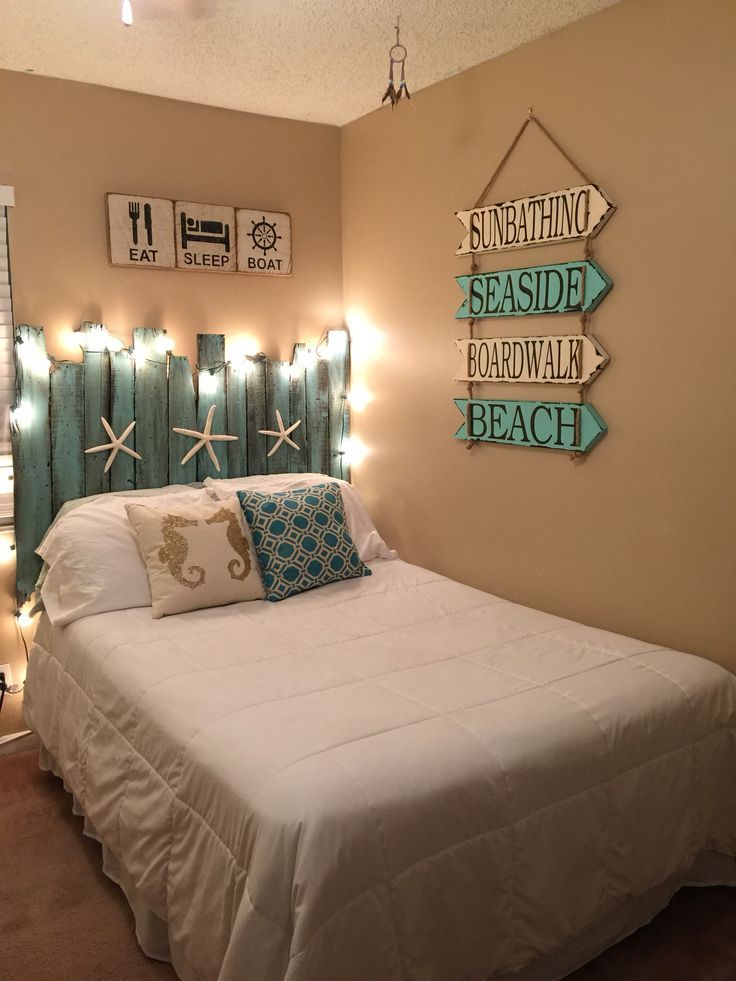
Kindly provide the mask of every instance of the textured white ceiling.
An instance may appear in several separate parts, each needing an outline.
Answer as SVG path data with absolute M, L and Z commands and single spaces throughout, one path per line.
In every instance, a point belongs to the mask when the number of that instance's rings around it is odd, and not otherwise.
M 397 12 L 401 12 L 401 39 L 408 49 L 407 82 L 413 92 L 617 2 L 613 0 L 132 0 L 136 23 L 128 29 L 120 21 L 120 0 L 0 0 L 0 67 L 92 83 L 188 101 L 277 116 L 342 125 L 376 108 L 386 87 L 388 56 Z

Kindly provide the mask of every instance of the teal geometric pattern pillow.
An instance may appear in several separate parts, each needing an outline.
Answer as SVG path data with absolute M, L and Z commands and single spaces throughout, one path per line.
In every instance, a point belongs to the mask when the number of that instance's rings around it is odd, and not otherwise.
M 243 513 L 250 529 L 261 566 L 267 600 L 274 602 L 331 582 L 371 575 L 371 570 L 361 561 L 347 527 L 342 496 L 338 484 L 326 483 L 289 491 L 270 493 L 243 490 L 237 493 Z

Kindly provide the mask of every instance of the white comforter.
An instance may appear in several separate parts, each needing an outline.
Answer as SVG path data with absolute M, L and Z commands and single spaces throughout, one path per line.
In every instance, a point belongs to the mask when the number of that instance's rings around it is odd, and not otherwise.
M 707 850 L 736 855 L 736 678 L 712 663 L 526 609 L 398 561 L 376 561 L 373 577 L 328 586 L 278 604 L 258 602 L 152 620 L 149 608 L 97 615 L 53 631 L 46 624 L 30 656 L 26 713 L 104 842 L 123 864 L 144 902 L 167 923 L 195 978 L 250 981 L 481 981 L 520 969 L 610 915 L 617 905 L 682 874 Z

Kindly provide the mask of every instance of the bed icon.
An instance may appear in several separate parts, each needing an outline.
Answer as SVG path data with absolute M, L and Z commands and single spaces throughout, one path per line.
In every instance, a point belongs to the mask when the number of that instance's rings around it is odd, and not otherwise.
M 190 242 L 197 242 L 223 246 L 226 252 L 230 252 L 230 227 L 229 223 L 201 219 L 199 220 L 187 216 L 185 211 L 180 211 L 180 222 L 181 244 L 183 249 L 187 249 Z

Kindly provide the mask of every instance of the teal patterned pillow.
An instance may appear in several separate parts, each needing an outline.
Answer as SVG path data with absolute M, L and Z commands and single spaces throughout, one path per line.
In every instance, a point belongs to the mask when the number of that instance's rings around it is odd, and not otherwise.
M 348 530 L 339 484 L 326 483 L 289 491 L 270 493 L 251 491 L 237 491 L 243 513 L 250 528 L 262 571 L 267 600 L 275 602 L 316 587 L 337 581 L 371 575 L 371 570 L 363 564 Z

